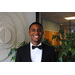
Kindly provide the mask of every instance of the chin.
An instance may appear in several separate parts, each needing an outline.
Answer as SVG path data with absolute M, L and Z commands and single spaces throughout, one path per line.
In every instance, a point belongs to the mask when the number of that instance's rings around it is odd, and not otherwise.
M 40 40 L 36 40 L 33 42 L 40 42 Z

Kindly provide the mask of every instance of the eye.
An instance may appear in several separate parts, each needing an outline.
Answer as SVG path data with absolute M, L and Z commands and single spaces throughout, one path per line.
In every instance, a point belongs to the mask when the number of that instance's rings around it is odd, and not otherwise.
M 35 29 L 32 29 L 32 32 L 35 32 Z
M 40 29 L 38 29 L 38 32 L 42 32 L 42 30 Z

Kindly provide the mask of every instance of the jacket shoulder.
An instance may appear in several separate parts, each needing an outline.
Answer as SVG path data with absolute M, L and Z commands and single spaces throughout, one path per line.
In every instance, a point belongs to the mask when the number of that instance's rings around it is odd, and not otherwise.
M 27 48 L 29 48 L 29 43 L 17 49 L 18 50 L 20 51 L 21 49 L 21 51 Z
M 43 47 L 50 48 L 54 49 L 55 48 L 44 43 L 42 43 L 43 45 Z

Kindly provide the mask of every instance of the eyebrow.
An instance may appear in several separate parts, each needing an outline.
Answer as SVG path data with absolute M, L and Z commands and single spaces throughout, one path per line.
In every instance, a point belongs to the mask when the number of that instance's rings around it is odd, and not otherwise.
M 37 28 L 33 28 L 31 29 L 35 29 Z M 37 29 L 41 29 L 43 28 L 39 28 Z

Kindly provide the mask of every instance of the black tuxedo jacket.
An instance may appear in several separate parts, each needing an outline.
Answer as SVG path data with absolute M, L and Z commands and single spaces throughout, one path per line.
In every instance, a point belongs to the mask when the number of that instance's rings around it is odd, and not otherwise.
M 26 45 L 22 47 L 21 46 L 18 50 L 17 48 L 17 53 L 15 62 L 32 62 L 30 52 L 30 43 Z M 42 44 L 43 49 L 42 53 L 42 57 L 41 62 L 55 62 L 55 55 L 54 48 L 47 45 L 43 43 Z

